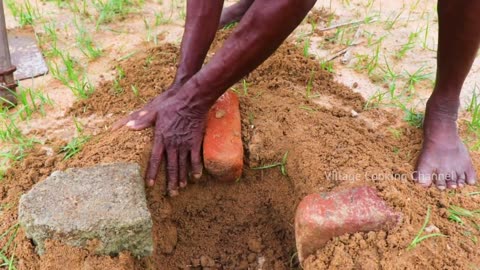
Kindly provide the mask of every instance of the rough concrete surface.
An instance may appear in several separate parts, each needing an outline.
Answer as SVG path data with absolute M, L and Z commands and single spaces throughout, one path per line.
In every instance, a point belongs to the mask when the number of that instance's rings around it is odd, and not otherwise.
M 19 210 L 19 220 L 29 238 L 33 239 L 39 254 L 43 254 L 45 240 L 50 239 L 58 240 L 69 245 L 85 247 L 89 240 L 98 239 L 100 243 L 96 251 L 100 254 L 106 254 L 113 255 L 126 250 L 137 256 L 143 256 L 150 255 L 153 249 L 152 230 L 152 222 L 150 213 L 147 207 L 143 180 L 140 173 L 139 164 L 117 163 L 96 166 L 87 168 L 74 168 L 63 171 L 53 172 L 48 178 L 37 184 L 27 193 L 21 196 Z

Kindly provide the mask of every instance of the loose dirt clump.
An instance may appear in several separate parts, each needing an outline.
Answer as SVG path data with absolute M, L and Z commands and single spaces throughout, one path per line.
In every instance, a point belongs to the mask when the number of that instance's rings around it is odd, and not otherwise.
M 20 229 L 8 254 L 15 254 L 20 269 L 52 269 L 69 266 L 73 269 L 201 269 L 202 265 L 211 269 L 289 269 L 296 266 L 293 219 L 296 205 L 306 194 L 340 189 L 361 184 L 373 185 L 390 206 L 403 213 L 402 223 L 392 232 L 359 233 L 332 239 L 326 247 L 307 259 L 304 265 L 306 269 L 341 268 L 389 269 L 400 268 L 466 268 L 480 265 L 479 246 L 463 233 L 470 228 L 449 221 L 446 209 L 452 204 L 475 210 L 479 198 L 466 196 L 473 188 L 451 193 L 417 187 L 407 175 L 412 171 L 421 145 L 421 131 L 398 121 L 398 112 L 377 109 L 362 111 L 364 100 L 350 89 L 333 81 L 332 75 L 321 69 L 315 60 L 303 57 L 302 50 L 287 42 L 264 64 L 245 78 L 247 89 L 240 83 L 234 86 L 240 94 L 242 118 L 242 133 L 246 156 L 246 167 L 240 180 L 229 185 L 216 182 L 207 176 L 197 182 L 193 182 L 175 198 L 166 198 L 164 172 L 159 173 L 157 185 L 147 191 L 149 207 L 154 221 L 155 250 L 152 257 L 137 259 L 127 254 L 121 254 L 117 257 L 105 257 L 94 255 L 87 249 L 83 250 L 52 243 L 45 256 L 39 258 L 34 252 L 34 247 Z M 92 138 L 76 156 L 65 162 L 56 148 L 50 157 L 39 148 L 8 172 L 0 194 L 0 202 L 13 204 L 1 217 L 0 230 L 4 231 L 15 223 L 18 197 L 35 183 L 44 179 L 53 170 L 122 161 L 133 161 L 145 166 L 151 149 L 152 130 L 130 131 L 123 129 L 116 132 L 106 131 Z M 119 65 L 126 75 L 116 83 L 104 81 L 90 99 L 77 103 L 70 111 L 74 114 L 94 114 L 110 116 L 108 123 L 139 107 L 169 86 L 173 78 L 179 49 L 172 45 L 166 44 L 145 51 L 115 65 Z M 429 238 L 412 251 L 406 249 L 422 225 L 428 206 L 431 206 L 431 221 L 447 238 Z M 285 176 L 278 167 L 266 170 L 254 170 L 255 167 L 281 162 L 287 152 Z M 305 97 L 308 84 L 312 94 L 328 97 L 321 102 Z M 480 156 L 473 152 L 474 165 L 478 168 Z M 131 84 L 140 90 L 138 96 L 131 90 Z M 360 113 L 357 117 L 352 117 L 351 108 Z M 478 231 L 470 230 L 470 235 L 478 237 Z

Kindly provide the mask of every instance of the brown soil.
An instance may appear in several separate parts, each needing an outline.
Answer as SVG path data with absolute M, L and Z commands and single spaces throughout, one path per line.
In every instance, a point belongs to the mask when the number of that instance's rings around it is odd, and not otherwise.
M 410 127 L 398 120 L 399 113 L 382 110 L 362 111 L 364 100 L 348 88 L 333 81 L 332 75 L 319 69 L 317 61 L 303 57 L 302 50 L 287 42 L 264 64 L 245 78 L 248 83 L 248 94 L 240 96 L 243 125 L 243 138 L 246 155 L 246 164 L 242 179 L 236 183 L 229 185 L 218 183 L 206 176 L 200 181 L 192 183 L 175 198 L 165 198 L 164 173 L 160 173 L 158 184 L 147 191 L 149 205 L 154 221 L 154 236 L 156 247 L 152 257 L 137 259 L 125 253 L 115 257 L 96 256 L 87 249 L 66 247 L 59 243 L 50 243 L 45 256 L 37 257 L 34 248 L 21 229 L 7 253 L 16 255 L 19 269 L 168 269 L 189 268 L 200 269 L 199 264 L 208 269 L 286 269 L 297 267 L 293 227 L 295 206 L 303 196 L 310 193 L 340 189 L 348 186 L 364 184 L 375 186 L 387 203 L 403 214 L 403 221 L 394 231 L 359 233 L 334 239 L 315 255 L 309 257 L 304 265 L 306 269 L 340 268 L 345 269 L 446 269 L 451 268 L 464 269 L 480 265 L 479 246 L 464 234 L 469 230 L 478 237 L 480 233 L 467 226 L 463 227 L 448 220 L 446 208 L 452 204 L 474 209 L 478 207 L 479 197 L 465 195 L 475 189 L 470 187 L 454 194 L 419 188 L 410 179 L 402 181 L 399 176 L 411 172 L 421 144 L 421 130 Z M 50 157 L 45 147 L 39 147 L 24 160 L 9 170 L 0 191 L 0 203 L 10 205 L 1 217 L 0 231 L 4 231 L 17 222 L 18 197 L 55 170 L 118 161 L 136 161 L 145 166 L 150 151 L 152 132 L 120 130 L 116 132 L 106 131 L 92 138 L 78 155 L 67 161 L 58 152 L 58 142 L 47 142 L 46 146 L 54 150 Z M 108 124 L 141 105 L 165 89 L 173 78 L 178 50 L 175 46 L 167 44 L 151 49 L 119 63 L 127 75 L 120 82 L 123 92 L 115 94 L 112 82 L 103 82 L 91 99 L 77 103 L 71 111 L 75 114 L 94 114 L 108 116 Z M 428 205 L 432 207 L 431 222 L 449 238 L 429 238 L 411 251 L 405 250 L 423 223 Z M 250 168 L 280 161 L 288 150 L 286 169 L 289 176 L 283 176 L 278 168 L 259 171 Z M 355 181 L 330 181 L 325 174 L 334 171 L 362 176 Z M 312 94 L 322 94 L 322 102 L 305 98 L 305 92 L 309 81 L 313 81 Z M 473 152 L 474 166 L 479 167 L 479 155 Z M 141 94 L 137 97 L 131 90 L 131 85 L 135 85 Z M 387 180 L 374 179 L 374 175 L 389 176 Z M 401 132 L 401 136 L 393 136 L 392 127 Z M 352 117 L 351 108 L 360 113 L 359 117 Z M 234 88 L 243 89 L 239 83 Z

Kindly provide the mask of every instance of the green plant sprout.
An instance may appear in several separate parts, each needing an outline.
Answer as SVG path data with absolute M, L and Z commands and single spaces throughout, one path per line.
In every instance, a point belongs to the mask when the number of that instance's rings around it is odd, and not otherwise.
M 96 59 L 102 55 L 103 53 L 102 49 L 98 47 L 94 44 L 92 36 L 90 35 L 85 26 L 83 23 L 79 22 L 75 18 L 74 23 L 74 24 L 77 30 L 77 35 L 76 40 L 78 45 L 81 52 L 90 59 Z
M 414 127 L 419 128 L 423 126 L 424 117 L 424 113 L 422 112 L 416 112 L 414 108 L 407 108 L 405 104 L 398 102 L 396 105 L 405 113 L 404 120 L 410 125 Z
M 311 92 L 313 88 L 313 83 L 315 75 L 315 69 L 312 69 L 309 80 L 308 80 L 306 88 L 306 98 L 308 99 L 317 97 L 320 95 L 314 95 L 312 96 Z
M 472 225 L 478 230 L 480 230 L 480 225 L 475 221 L 480 218 L 480 209 L 478 210 L 469 210 L 458 206 L 452 205 L 451 205 L 448 210 L 449 214 L 448 219 L 457 223 L 458 223 L 463 226 L 466 225 L 464 219 L 469 220 Z
M 279 162 L 271 164 L 253 168 L 251 169 L 256 170 L 260 170 L 273 168 L 278 167 L 280 167 L 280 170 L 283 176 L 288 176 L 287 171 L 285 166 L 287 161 L 288 154 L 288 150 L 284 155 L 281 161 L 282 162 Z
M 77 135 L 68 143 L 60 149 L 60 153 L 64 153 L 64 160 L 70 159 L 72 157 L 78 153 L 82 150 L 84 144 L 88 142 L 91 138 L 91 136 L 87 135 L 84 134 L 84 128 L 82 123 L 80 122 L 75 118 L 73 118 L 73 120 L 76 130 Z
M 427 209 L 427 213 L 425 219 L 425 220 L 421 228 L 414 239 L 412 241 L 407 248 L 407 250 L 411 250 L 413 249 L 419 244 L 423 241 L 429 238 L 434 237 L 448 237 L 445 235 L 440 233 L 436 233 L 424 235 L 422 236 L 423 233 L 429 221 L 430 217 L 430 205 Z
M 14 257 L 14 251 L 9 258 L 6 253 L 13 242 L 13 241 L 17 235 L 19 227 L 18 223 L 12 226 L 0 235 L 0 241 L 7 238 L 6 243 L 2 248 L 0 251 L 0 268 L 11 270 L 15 270 L 16 268 L 14 265 L 15 260 Z
M 68 160 L 69 159 L 78 153 L 82 150 L 84 144 L 89 141 L 90 137 L 91 136 L 78 136 L 80 137 L 75 137 L 68 143 L 60 149 L 60 153 L 64 153 L 64 160 Z
M 401 59 L 406 55 L 406 53 L 414 48 L 416 44 L 416 41 L 419 35 L 419 31 L 411 33 L 410 32 L 407 43 L 406 43 L 396 52 L 395 57 L 395 58 L 400 60 Z
M 429 80 L 432 74 L 433 73 L 426 73 L 425 71 L 425 67 L 423 66 L 417 70 L 413 73 L 409 73 L 408 71 L 405 71 L 407 80 L 406 87 L 406 89 L 410 91 L 411 92 L 413 92 L 415 88 L 415 85 L 420 82 L 425 80 Z
M 480 191 L 474 191 L 476 192 L 472 192 L 468 193 L 468 196 L 473 196 L 480 195 Z
M 23 1 L 23 3 L 17 3 L 20 1 L 12 0 L 6 0 L 6 4 L 9 9 L 14 17 L 16 18 L 21 27 L 23 27 L 27 25 L 33 25 L 35 20 L 40 16 L 39 13 L 38 9 L 34 8 L 33 6 L 29 0 Z
M 133 11 L 135 6 L 140 6 L 145 2 L 142 0 L 91 0 L 93 5 L 96 9 L 98 13 L 98 17 L 96 21 L 96 28 L 98 29 L 100 25 L 111 22 L 117 18 L 123 18 L 129 13 Z

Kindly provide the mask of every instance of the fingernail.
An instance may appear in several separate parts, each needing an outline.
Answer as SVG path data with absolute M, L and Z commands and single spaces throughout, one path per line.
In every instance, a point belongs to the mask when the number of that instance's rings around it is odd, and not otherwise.
M 127 122 L 126 126 L 129 127 L 133 127 L 135 125 L 135 121 L 133 120 L 129 120 L 131 121 Z
M 437 186 L 438 189 L 442 191 L 446 189 L 446 187 L 444 186 Z
M 179 194 L 178 190 L 169 190 L 169 196 L 171 197 L 175 197 L 179 195 Z
M 463 188 L 464 186 L 464 184 L 458 184 L 459 188 Z
M 185 188 L 187 185 L 187 183 L 185 182 L 181 182 L 180 184 L 180 188 Z
M 203 173 L 195 173 L 194 172 L 193 177 L 198 180 L 199 179 L 201 178 L 202 174 Z
M 148 111 L 141 111 L 139 114 L 140 118 L 141 117 L 145 115 L 148 114 Z
M 152 179 L 151 179 L 147 181 L 147 185 L 151 187 L 154 186 L 154 182 L 156 182 Z

